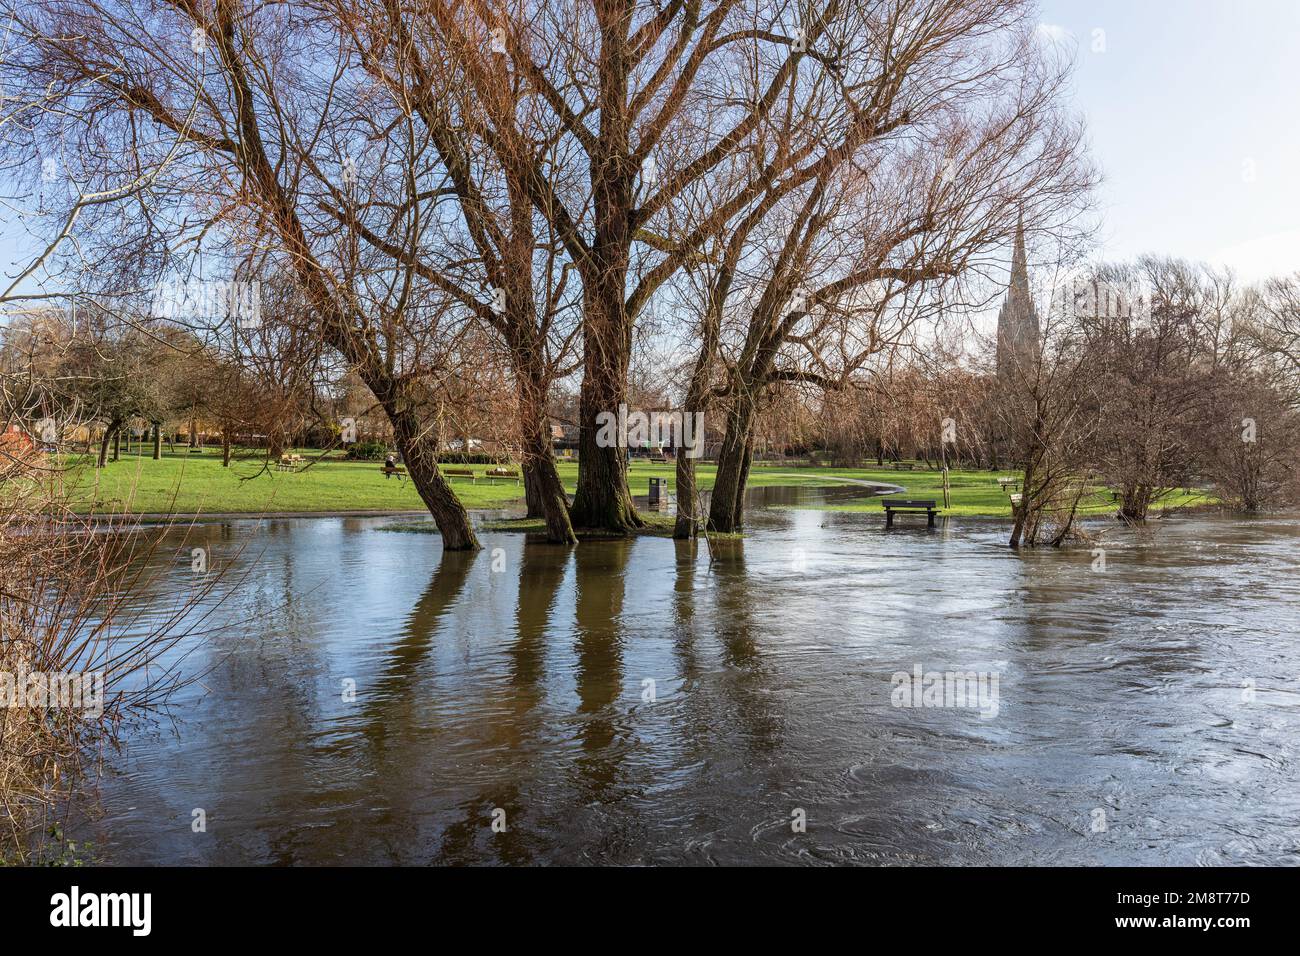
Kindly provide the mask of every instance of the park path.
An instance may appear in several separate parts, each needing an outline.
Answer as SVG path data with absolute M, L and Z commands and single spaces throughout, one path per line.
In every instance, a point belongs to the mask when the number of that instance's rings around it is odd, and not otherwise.
M 882 494 L 896 494 L 906 491 L 905 487 L 891 484 L 852 478 L 833 476 L 818 476 L 817 481 L 836 481 L 876 489 Z M 809 476 L 795 473 L 774 473 L 768 477 L 787 477 L 805 479 Z

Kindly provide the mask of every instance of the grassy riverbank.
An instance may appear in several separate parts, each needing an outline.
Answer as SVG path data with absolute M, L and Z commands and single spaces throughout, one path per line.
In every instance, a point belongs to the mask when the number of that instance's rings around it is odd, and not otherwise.
M 223 469 L 219 450 L 204 450 L 201 454 L 167 453 L 157 462 L 148 456 L 126 455 L 99 471 L 83 460 L 66 461 L 73 502 L 79 511 L 143 514 L 233 514 L 421 511 L 424 507 L 411 482 L 383 476 L 379 462 L 352 462 L 330 456 L 296 472 L 277 472 L 251 457 L 237 460 Z M 749 486 L 839 487 L 857 481 L 902 485 L 908 497 L 942 500 L 941 475 L 935 472 L 755 464 Z M 1010 517 L 1009 499 L 996 480 L 999 474 L 981 471 L 951 473 L 952 506 L 944 513 L 961 516 Z M 475 482 L 453 480 L 453 487 L 467 509 L 513 508 L 519 504 L 523 488 L 512 482 L 488 483 L 481 478 Z M 636 460 L 630 470 L 633 494 L 645 495 L 651 477 L 667 478 L 670 490 L 675 488 L 674 465 Z M 880 511 L 879 501 L 867 499 L 847 503 L 816 506 L 837 511 Z M 1101 493 L 1089 501 L 1084 511 L 1101 515 L 1115 509 L 1108 493 Z M 1178 493 L 1161 502 L 1161 507 L 1183 507 L 1206 503 L 1203 497 Z M 576 486 L 577 464 L 562 462 L 558 470 L 570 494 Z M 711 488 L 717 469 L 704 461 L 697 468 L 702 488 Z M 306 449 L 299 451 L 310 461 L 318 454 Z M 486 466 L 473 466 L 480 477 Z

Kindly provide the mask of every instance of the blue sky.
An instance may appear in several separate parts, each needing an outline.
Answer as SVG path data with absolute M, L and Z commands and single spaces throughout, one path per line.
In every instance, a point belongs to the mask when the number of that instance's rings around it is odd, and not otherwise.
M 1075 103 L 1087 119 L 1093 155 L 1103 169 L 1101 251 L 1109 259 L 1156 251 L 1233 267 L 1244 280 L 1300 270 L 1300 3 L 1295 0 L 1044 0 L 1039 14 L 1044 30 L 1077 45 Z M 1104 49 L 1094 52 L 1094 39 L 1104 40 Z
M 1300 270 L 1300 0 L 1043 0 L 1039 17 L 1044 38 L 1076 45 L 1075 106 L 1087 117 L 1092 150 L 1106 177 L 1099 195 L 1102 218 L 1099 255 L 1116 260 L 1154 251 L 1233 267 L 1244 280 Z M 0 267 L 12 275 L 21 256 L 35 253 L 34 245 L 0 223 Z

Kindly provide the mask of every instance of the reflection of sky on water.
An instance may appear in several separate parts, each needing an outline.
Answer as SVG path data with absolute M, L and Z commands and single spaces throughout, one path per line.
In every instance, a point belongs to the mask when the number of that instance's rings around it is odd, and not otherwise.
M 593 862 L 1278 863 L 1293 860 L 1298 805 L 1297 520 L 1188 519 L 1165 522 L 1153 543 L 1108 542 L 1106 572 L 1093 572 L 1088 550 L 1016 556 L 1004 547 L 1001 525 L 973 522 L 883 531 L 880 516 L 793 510 L 757 515 L 747 540 L 719 542 L 711 568 L 706 549 L 653 537 L 559 549 L 515 535 L 486 534 L 481 555 L 440 557 L 436 536 L 379 531 L 384 519 L 320 519 L 222 523 L 171 533 L 157 558 L 173 588 L 187 586 L 182 544 L 236 557 L 219 617 L 227 623 L 185 661 L 205 676 L 172 703 L 178 731 L 136 734 L 105 782 L 97 848 L 110 862 Z M 890 675 L 917 665 L 1000 673 L 1000 716 L 984 721 L 972 710 L 891 708 Z M 807 810 L 808 834 L 790 833 L 792 808 Z M 208 833 L 190 833 L 190 810 L 206 809 Z M 491 834 L 493 808 L 505 808 L 509 832 Z M 1108 832 L 1090 833 L 1091 811 L 1106 809 Z M 1243 679 L 1259 686 L 1253 706 L 1240 702 Z M 356 680 L 357 701 L 342 700 L 344 679 Z

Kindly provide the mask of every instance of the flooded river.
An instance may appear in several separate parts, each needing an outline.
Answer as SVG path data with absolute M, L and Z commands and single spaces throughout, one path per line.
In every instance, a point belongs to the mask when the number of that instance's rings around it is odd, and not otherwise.
M 1089 549 L 1014 555 L 998 522 L 948 520 L 935 530 L 903 523 L 886 533 L 881 515 L 772 509 L 755 515 L 748 538 L 707 549 L 655 537 L 561 549 L 517 535 L 485 533 L 480 555 L 441 555 L 437 536 L 384 530 L 392 518 L 233 521 L 167 532 L 154 560 L 169 600 L 194 585 L 188 549 L 201 546 L 226 573 L 212 631 L 190 643 L 182 668 L 201 678 L 176 696 L 164 721 L 131 732 L 100 786 L 101 815 L 84 829 L 99 859 L 116 864 L 790 863 L 939 864 L 1286 864 L 1300 858 L 1300 519 L 1172 518 L 1153 537 L 1107 536 L 1103 566 Z M 935 672 L 979 675 L 985 707 L 920 694 L 898 707 L 900 678 Z

